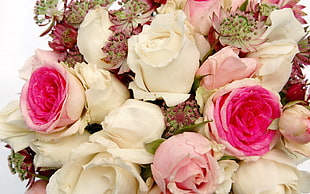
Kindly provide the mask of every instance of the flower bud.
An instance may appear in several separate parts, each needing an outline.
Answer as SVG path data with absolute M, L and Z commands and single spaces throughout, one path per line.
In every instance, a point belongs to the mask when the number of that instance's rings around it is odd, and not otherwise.
M 294 142 L 300 144 L 304 144 L 310 142 L 310 112 L 308 109 L 301 105 L 294 105 L 284 110 L 280 118 L 279 123 L 279 127 L 280 131 L 285 138 L 286 140 Z

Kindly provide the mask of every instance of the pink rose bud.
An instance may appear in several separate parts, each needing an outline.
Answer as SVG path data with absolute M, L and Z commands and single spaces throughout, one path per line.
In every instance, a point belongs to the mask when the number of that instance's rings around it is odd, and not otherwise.
M 286 94 L 286 98 L 290 101 L 305 100 L 306 88 L 304 84 L 300 83 L 295 83 L 297 84 L 292 84 L 288 89 Z
M 48 181 L 44 180 L 40 180 L 36 181 L 31 187 L 29 187 L 25 193 L 26 194 L 46 194 L 46 186 L 48 183 Z
M 253 58 L 239 58 L 238 53 L 239 55 L 239 50 L 229 46 L 225 47 L 215 54 L 209 57 L 202 65 L 197 72 L 197 75 L 206 76 L 202 80 L 201 85 L 207 89 L 212 90 L 223 86 L 235 80 L 238 80 L 249 77 L 254 74 L 254 73 L 258 67 L 258 63 L 257 59 Z
M 204 35 L 207 35 L 209 31 L 212 26 L 211 16 L 215 13 L 217 15 L 219 15 L 220 10 L 221 6 L 221 1 L 217 0 L 187 0 L 184 9 L 184 11 L 187 17 L 191 24 L 195 27 L 195 31 Z
M 295 105 L 293 106 L 288 108 L 284 110 L 280 118 L 279 125 L 280 131 L 283 136 L 289 141 L 291 141 L 300 144 L 305 144 L 309 142 L 310 142 L 310 112 L 308 109 L 301 105 Z
M 219 176 L 219 166 L 212 154 L 211 145 L 208 139 L 198 133 L 188 132 L 173 136 L 161 144 L 155 152 L 153 163 L 151 167 L 154 179 L 160 189 L 164 193 L 212 193 L 215 191 Z

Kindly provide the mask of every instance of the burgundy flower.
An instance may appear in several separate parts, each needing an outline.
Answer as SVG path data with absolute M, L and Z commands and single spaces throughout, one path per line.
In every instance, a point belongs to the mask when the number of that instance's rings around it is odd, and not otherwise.
M 64 22 L 60 23 L 58 23 L 54 28 L 54 29 L 50 35 L 53 39 L 53 41 L 49 42 L 49 46 L 56 51 L 61 51 L 59 52 L 65 51 L 65 50 L 74 48 L 76 44 L 77 40 L 77 29 L 74 27 Z
M 305 100 L 306 88 L 305 84 L 301 83 L 296 83 L 294 84 L 293 84 L 287 89 L 286 98 L 290 101 Z

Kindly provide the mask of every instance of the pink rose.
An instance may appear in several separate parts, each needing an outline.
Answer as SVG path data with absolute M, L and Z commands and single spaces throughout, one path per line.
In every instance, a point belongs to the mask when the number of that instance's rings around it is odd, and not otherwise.
M 52 133 L 61 130 L 68 125 L 76 121 L 80 116 L 84 107 L 85 100 L 83 87 L 76 77 L 69 73 L 64 67 L 51 57 L 51 60 L 46 60 L 39 56 L 46 56 L 48 59 L 49 53 L 45 51 L 44 55 L 35 56 L 36 60 L 29 60 L 34 63 L 29 64 L 33 69 L 31 76 L 22 89 L 20 100 L 20 105 L 21 111 L 29 128 L 40 133 Z M 50 54 L 53 55 L 52 51 Z
M 212 156 L 211 145 L 208 139 L 198 133 L 186 132 L 185 133 L 173 136 L 162 143 L 156 151 L 153 162 L 151 167 L 154 179 L 157 184 L 163 193 L 211 193 L 215 191 L 219 175 L 219 167 L 216 159 Z
M 299 144 L 305 144 L 309 142 L 310 142 L 310 112 L 308 109 L 301 105 L 294 105 L 284 110 L 280 118 L 279 123 L 280 132 L 285 138 L 288 141 Z
M 220 11 L 221 3 L 221 1 L 217 0 L 187 0 L 186 5 L 185 3 L 184 11 L 191 24 L 194 26 L 197 32 L 203 34 L 203 35 L 207 35 L 212 25 L 211 18 L 213 14 L 214 13 L 218 15 Z
M 233 155 L 238 157 L 251 156 L 260 156 L 269 151 L 273 145 L 273 140 L 277 140 L 276 137 L 278 137 L 276 130 L 268 129 L 273 120 L 280 117 L 281 113 L 281 105 L 279 95 L 268 90 L 259 85 L 254 79 L 245 79 L 243 80 L 236 81 L 220 89 L 209 98 L 205 106 L 205 110 L 204 115 L 205 119 L 213 121 L 207 125 L 206 132 L 212 138 L 226 147 L 225 152 L 229 155 Z
M 46 187 L 48 183 L 48 181 L 44 180 L 40 180 L 36 181 L 30 188 L 29 187 L 25 193 L 26 194 L 46 194 Z
M 258 61 L 254 58 L 239 58 L 238 53 L 239 55 L 239 50 L 231 47 L 225 47 L 215 54 L 209 57 L 202 65 L 197 72 L 197 75 L 206 75 L 202 80 L 201 84 L 207 89 L 212 90 L 223 86 L 233 81 L 249 77 L 254 74 L 258 66 Z

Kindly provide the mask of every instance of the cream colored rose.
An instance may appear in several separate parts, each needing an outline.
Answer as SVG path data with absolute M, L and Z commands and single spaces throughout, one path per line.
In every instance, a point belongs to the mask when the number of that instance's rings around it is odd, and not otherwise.
M 63 166 L 62 165 L 66 163 L 69 158 L 72 149 L 77 147 L 81 144 L 88 141 L 89 134 L 87 133 L 82 134 L 84 135 L 76 134 L 58 139 L 55 141 L 46 141 L 38 139 L 38 140 L 34 142 L 31 146 L 32 150 L 34 150 L 36 154 L 34 158 L 34 165 L 37 167 L 59 168 Z
M 158 8 L 157 7 L 157 12 L 161 14 L 165 14 L 170 12 L 174 12 L 174 11 L 179 9 L 182 10 L 183 10 L 187 0 L 166 0 L 168 1 L 164 4 L 160 4 L 162 5 Z
M 260 159 L 256 161 L 252 162 L 241 162 L 237 171 L 233 179 L 233 192 L 240 194 L 249 194 L 247 193 L 256 194 L 276 193 L 279 194 L 298 194 L 302 192 L 309 193 L 310 191 L 309 183 L 305 177 L 309 177 L 309 173 L 299 171 L 293 161 L 285 152 L 275 149 L 269 152 Z
M 47 194 L 54 194 L 67 193 L 82 194 L 89 193 L 93 194 L 112 193 L 142 193 L 147 192 L 149 188 L 140 175 L 140 168 L 138 165 L 122 160 L 119 157 L 115 158 L 110 154 L 105 151 L 108 147 L 112 148 L 113 147 L 117 148 L 117 145 L 110 141 L 102 139 L 98 142 L 88 142 L 81 145 L 72 152 L 70 160 L 52 176 L 47 187 Z
M 155 105 L 150 103 L 132 99 L 129 99 L 120 107 L 111 111 L 102 124 L 104 130 L 98 132 L 98 136 L 101 133 L 107 136 L 114 142 L 118 145 L 120 149 L 112 150 L 108 151 L 115 156 L 119 156 L 127 160 L 138 163 L 148 163 L 152 162 L 152 157 L 144 148 L 144 142 L 150 142 L 156 140 L 160 138 L 165 128 L 164 118 L 162 113 L 159 107 Z
M 113 33 L 108 29 L 112 24 L 109 19 L 108 10 L 105 8 L 97 6 L 95 10 L 90 10 L 85 17 L 78 30 L 77 43 L 80 52 L 88 63 L 93 63 L 97 64 L 101 68 L 110 68 L 112 65 L 108 64 L 101 60 L 106 55 L 102 51 L 102 47 L 107 43 L 109 36 Z
M 102 122 L 107 114 L 112 110 L 122 105 L 125 100 L 129 98 L 129 90 L 112 74 L 108 71 L 99 68 L 94 64 L 90 64 L 80 63 L 76 64 L 74 68 L 76 76 L 80 79 L 86 91 L 85 94 L 86 94 L 87 112 L 86 120 L 91 123 L 98 123 Z
M 233 160 L 222 160 L 218 162 L 220 169 L 220 175 L 217 187 L 215 193 L 218 194 L 228 194 L 231 189 L 232 184 L 233 182 L 232 178 L 239 165 Z
M 291 9 L 274 10 L 270 15 L 270 19 L 272 24 L 267 30 L 264 34 L 262 38 L 266 38 L 268 42 L 266 42 L 261 45 L 257 46 L 257 51 L 249 54 L 248 57 L 257 57 L 262 65 L 257 75 L 262 81 L 264 85 L 277 91 L 281 91 L 281 90 L 288 80 L 291 73 L 292 66 L 291 62 L 298 50 L 297 42 L 306 34 L 303 27 L 294 16 Z
M 183 11 L 176 11 L 169 13 L 156 15 L 150 26 L 145 25 L 142 32 L 139 35 L 133 36 L 128 40 L 128 57 L 127 62 L 129 67 L 135 74 L 135 78 L 134 82 L 131 82 L 129 88 L 133 90 L 135 99 L 154 100 L 158 98 L 163 98 L 170 107 L 184 101 L 189 97 L 189 93 L 194 79 L 195 72 L 197 71 L 199 64 L 199 52 L 195 44 L 191 27 L 186 21 L 186 17 Z
M 35 141 L 35 132 L 29 130 L 26 125 L 24 118 L 21 113 L 19 107 L 19 102 L 17 99 L 16 101 L 12 101 L 9 103 L 1 110 L 0 115 L 0 137 L 1 141 L 8 143 L 14 150 L 16 152 L 17 152 L 27 147 L 31 144 L 31 142 Z

